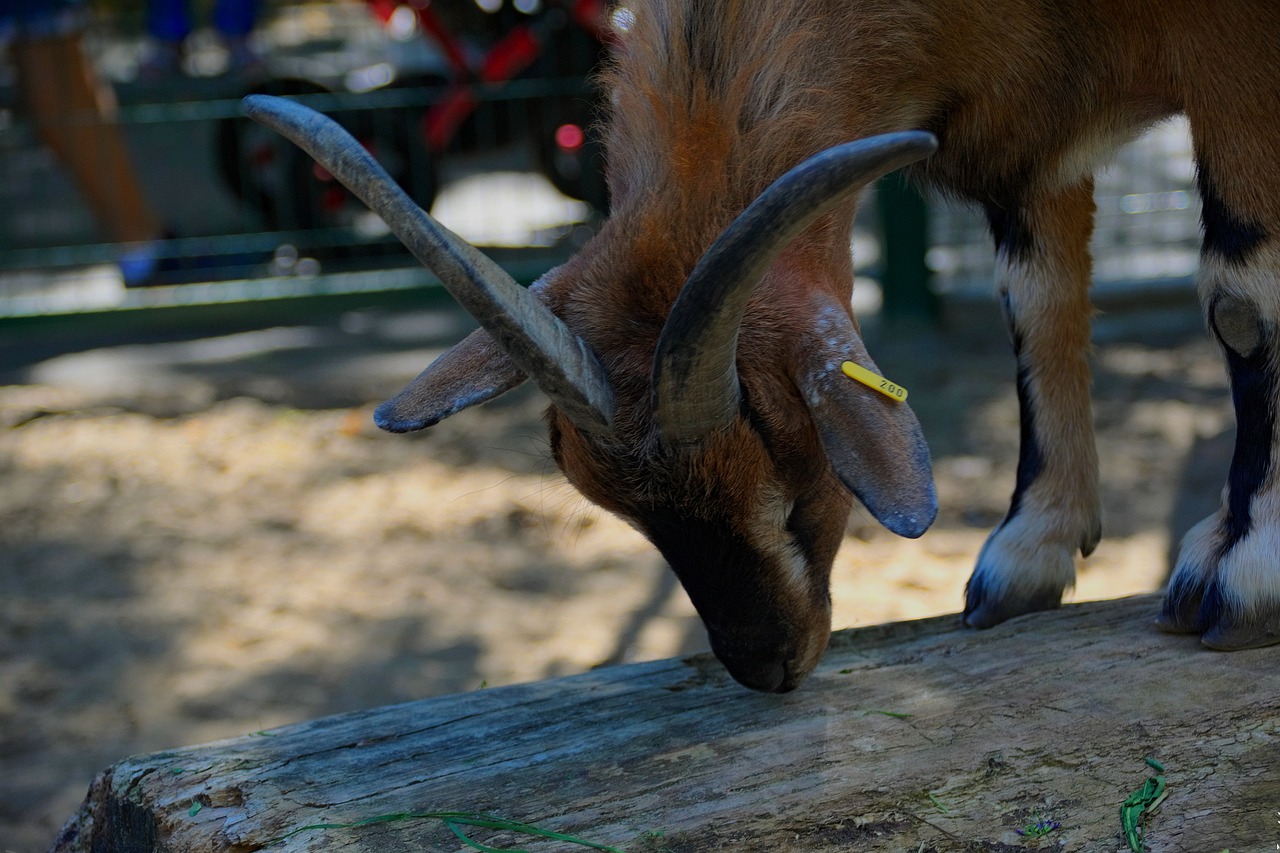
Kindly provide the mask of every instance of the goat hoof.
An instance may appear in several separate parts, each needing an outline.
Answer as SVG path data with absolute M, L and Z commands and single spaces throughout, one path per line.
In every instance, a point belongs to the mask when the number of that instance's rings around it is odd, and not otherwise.
M 1183 538 L 1178 561 L 1167 586 L 1160 615 L 1156 621 L 1156 627 L 1167 633 L 1190 634 L 1202 634 L 1213 624 L 1218 613 L 1213 603 L 1220 600 L 1220 591 L 1217 585 L 1218 569 L 1221 557 L 1221 522 L 1216 514 L 1202 520 L 1191 528 Z
M 1019 516 L 995 529 L 985 544 L 966 588 L 966 603 L 963 619 L 965 625 L 976 628 L 988 628 L 1020 615 L 1054 609 L 1060 606 L 1062 593 L 1074 583 L 1074 546 L 1066 544 L 1080 539 L 1065 533 L 1048 542 L 1043 539 L 1044 525 L 1024 516 Z
M 966 606 L 963 616 L 963 624 L 968 627 L 979 629 L 990 628 L 1012 618 L 1030 613 L 1050 610 L 1060 608 L 1062 589 L 1043 590 L 1035 594 L 1000 598 L 983 595 L 980 583 L 975 591 L 976 577 L 970 581 L 966 596 Z
M 1165 633 L 1182 635 L 1191 634 L 1200 634 L 1199 621 L 1194 615 L 1189 617 L 1183 614 L 1170 614 L 1163 611 L 1155 620 L 1154 624 L 1157 629 Z
M 1208 648 L 1221 652 L 1236 652 L 1246 648 L 1260 648 L 1280 643 L 1280 616 L 1275 616 L 1268 620 L 1260 622 L 1249 620 L 1245 620 L 1231 624 L 1218 624 L 1201 634 L 1201 643 Z
M 1260 617 L 1255 615 L 1238 618 L 1223 618 L 1202 634 L 1201 643 L 1209 649 L 1221 651 L 1233 651 L 1264 647 L 1280 643 L 1280 609 L 1274 608 Z
M 1165 596 L 1162 610 L 1155 622 L 1156 627 L 1163 632 L 1174 634 L 1200 634 L 1205 630 L 1200 613 L 1204 590 L 1198 589 L 1193 591 L 1177 590 L 1171 585 Z
M 1165 595 L 1162 612 L 1156 623 L 1160 629 L 1172 633 L 1199 634 L 1203 645 L 1210 649 L 1226 651 L 1248 649 L 1280 644 L 1280 601 L 1277 597 L 1275 545 L 1278 530 L 1273 520 L 1258 521 L 1246 537 L 1234 542 L 1227 538 L 1222 514 L 1218 513 L 1199 522 L 1184 536 L 1180 557 Z

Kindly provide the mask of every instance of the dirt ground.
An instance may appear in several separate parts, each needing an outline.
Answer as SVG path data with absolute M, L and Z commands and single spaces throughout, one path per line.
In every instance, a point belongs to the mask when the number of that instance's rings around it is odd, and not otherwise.
M 126 755 L 242 734 L 332 713 L 701 650 L 706 641 L 693 610 L 656 553 L 633 530 L 589 506 L 566 485 L 548 458 L 538 396 L 525 391 L 414 436 L 381 435 L 370 423 L 371 406 L 409 377 L 457 330 L 434 314 L 395 316 L 355 312 L 324 326 L 280 328 L 200 340 L 103 347 L 42 358 L 9 370 L 0 401 L 0 851 L 42 851 L 77 805 L 94 773 Z M 968 571 L 989 527 L 1001 518 L 1014 477 L 1018 428 L 1011 362 L 1001 325 L 990 309 L 981 324 L 951 321 L 964 333 L 868 329 L 868 340 L 885 373 L 908 388 L 933 450 L 942 514 L 933 529 L 918 541 L 899 540 L 856 513 L 833 573 L 836 628 L 958 611 Z M 1230 455 L 1231 415 L 1223 370 L 1191 307 L 1141 317 L 1104 316 L 1098 324 L 1095 410 L 1103 472 L 1106 539 L 1082 568 L 1075 600 L 1113 597 L 1160 588 L 1176 538 L 1214 505 Z

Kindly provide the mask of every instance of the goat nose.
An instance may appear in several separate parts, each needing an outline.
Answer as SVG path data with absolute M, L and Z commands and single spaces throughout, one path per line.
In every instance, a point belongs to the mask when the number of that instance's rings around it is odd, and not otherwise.
M 754 664 L 726 666 L 731 676 L 745 687 L 762 692 L 781 693 L 794 689 L 795 684 L 788 684 L 785 664 L 781 661 L 766 661 Z
M 719 659 L 731 676 L 740 684 L 752 690 L 769 693 L 786 693 L 796 688 L 801 679 L 792 677 L 788 669 L 786 659 L 779 657 L 727 656 L 723 654 L 718 654 Z

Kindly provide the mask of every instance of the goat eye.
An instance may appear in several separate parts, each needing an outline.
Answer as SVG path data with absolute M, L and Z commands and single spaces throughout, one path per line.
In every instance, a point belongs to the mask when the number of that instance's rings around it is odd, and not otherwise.
M 788 506 L 786 530 L 799 541 L 805 541 L 813 532 L 811 514 L 814 508 L 811 504 L 804 501 L 793 501 Z
M 548 437 L 550 452 L 557 464 L 560 464 L 562 456 L 562 433 L 554 417 L 550 417 L 548 425 Z

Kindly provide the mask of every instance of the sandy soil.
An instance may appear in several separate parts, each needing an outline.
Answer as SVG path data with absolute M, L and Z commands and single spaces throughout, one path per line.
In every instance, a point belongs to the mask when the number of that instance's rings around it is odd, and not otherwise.
M 631 529 L 585 504 L 548 463 L 537 395 L 529 393 L 460 416 L 413 438 L 380 434 L 368 423 L 371 404 L 426 362 L 430 347 L 419 343 L 381 351 L 386 374 L 325 396 L 322 381 L 285 368 L 272 380 L 259 361 L 219 355 L 218 370 L 131 374 L 129 364 L 173 362 L 173 349 L 137 347 L 66 356 L 25 373 L 29 381 L 0 391 L 0 850 L 31 853 L 46 847 L 97 771 L 125 755 L 250 732 L 334 712 L 581 671 L 602 664 L 684 654 L 706 644 L 695 614 L 654 551 Z M 943 515 L 918 542 L 897 539 L 857 513 L 834 571 L 835 625 L 843 627 L 957 611 L 969 569 L 988 527 L 1000 519 L 1013 481 L 1018 428 L 1011 363 L 998 323 L 962 335 L 868 332 L 881 367 L 908 388 L 932 445 Z M 1166 575 L 1169 549 L 1189 524 L 1212 509 L 1230 454 L 1230 406 L 1216 352 L 1186 313 L 1169 326 L 1156 319 L 1104 327 L 1094 366 L 1107 538 L 1083 567 L 1074 599 L 1103 598 L 1157 589 Z M 102 381 L 103 363 L 135 378 L 132 383 Z M 286 392 L 296 383 L 311 391 L 304 401 Z

